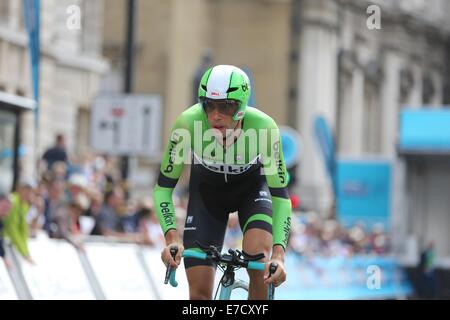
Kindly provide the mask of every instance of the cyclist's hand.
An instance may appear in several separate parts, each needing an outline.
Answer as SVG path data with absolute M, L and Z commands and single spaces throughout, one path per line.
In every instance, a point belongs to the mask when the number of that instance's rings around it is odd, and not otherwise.
M 286 274 L 283 260 L 275 258 L 273 258 L 266 263 L 264 275 L 264 283 L 267 285 L 272 283 L 277 287 L 283 283 L 286 279 Z M 275 272 L 272 276 L 269 277 L 269 268 L 272 262 L 277 264 L 277 268 Z
M 184 246 L 182 244 L 178 243 L 172 243 L 163 249 L 163 250 L 161 254 L 161 258 L 165 265 L 168 266 L 169 264 L 176 269 L 179 265 L 181 261 L 182 254 L 184 250 Z M 170 247 L 177 247 L 178 249 L 177 253 L 174 260 L 170 252 Z

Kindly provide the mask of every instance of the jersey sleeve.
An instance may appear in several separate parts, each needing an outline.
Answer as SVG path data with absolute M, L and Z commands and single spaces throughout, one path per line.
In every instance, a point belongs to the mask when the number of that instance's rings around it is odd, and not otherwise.
M 174 189 L 182 173 L 188 150 L 190 150 L 190 139 L 186 133 L 189 133 L 185 118 L 182 113 L 177 119 L 171 131 L 170 138 L 164 152 L 157 183 L 153 190 L 153 201 L 155 210 L 164 234 L 171 229 L 176 229 L 176 218 L 172 195 Z
M 291 216 L 292 206 L 289 195 L 287 186 L 288 182 L 287 172 L 283 155 L 280 132 L 275 122 L 271 119 L 268 126 L 269 128 L 267 148 L 264 155 L 264 172 L 271 195 L 272 200 L 273 238 L 273 245 L 281 245 L 285 250 L 287 247 L 291 225 Z

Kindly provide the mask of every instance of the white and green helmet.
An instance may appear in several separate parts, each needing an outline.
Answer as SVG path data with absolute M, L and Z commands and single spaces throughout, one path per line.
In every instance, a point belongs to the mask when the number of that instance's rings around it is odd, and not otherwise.
M 198 93 L 199 100 L 201 101 L 206 98 L 211 99 L 229 99 L 239 101 L 239 107 L 233 116 L 233 120 L 237 121 L 244 117 L 246 108 L 250 97 L 251 89 L 249 78 L 245 72 L 239 68 L 229 65 L 219 65 L 208 69 L 204 74 L 200 82 Z

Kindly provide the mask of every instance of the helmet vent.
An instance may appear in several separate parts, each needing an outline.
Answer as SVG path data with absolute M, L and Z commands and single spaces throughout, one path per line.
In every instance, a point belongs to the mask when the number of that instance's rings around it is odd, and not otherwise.
M 230 93 L 238 90 L 240 88 L 236 87 L 230 87 L 227 91 L 227 93 Z
M 207 89 L 206 85 L 201 85 L 202 89 L 206 91 L 207 91 Z

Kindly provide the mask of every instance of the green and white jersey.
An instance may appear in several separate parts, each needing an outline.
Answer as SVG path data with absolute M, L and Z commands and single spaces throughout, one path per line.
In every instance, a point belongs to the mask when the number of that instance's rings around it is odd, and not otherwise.
M 177 119 L 172 129 L 170 139 L 165 150 L 160 170 L 158 181 L 153 193 L 155 209 L 164 232 L 176 228 L 176 222 L 172 196 L 172 191 L 182 173 L 185 164 L 190 164 L 196 168 L 195 172 L 204 183 L 217 187 L 224 192 L 231 190 L 238 184 L 245 183 L 252 175 L 264 175 L 271 194 L 273 217 L 273 243 L 281 245 L 286 249 L 290 228 L 291 204 L 287 190 L 288 178 L 283 155 L 279 130 L 274 120 L 270 116 L 255 108 L 247 107 L 243 120 L 241 132 L 228 147 L 224 147 L 216 138 L 213 130 L 209 125 L 201 104 L 196 104 L 183 112 Z

